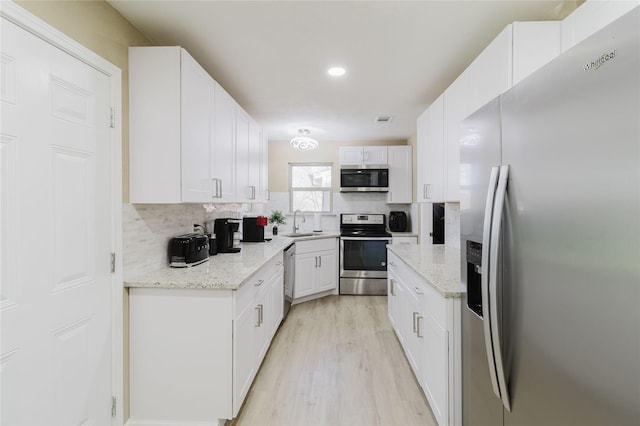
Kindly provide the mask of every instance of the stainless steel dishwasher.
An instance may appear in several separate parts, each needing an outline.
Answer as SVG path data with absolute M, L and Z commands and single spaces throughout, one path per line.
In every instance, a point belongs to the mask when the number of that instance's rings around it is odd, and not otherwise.
M 287 315 L 291 307 L 295 282 L 295 244 L 293 244 L 284 250 L 284 302 L 283 321 Z

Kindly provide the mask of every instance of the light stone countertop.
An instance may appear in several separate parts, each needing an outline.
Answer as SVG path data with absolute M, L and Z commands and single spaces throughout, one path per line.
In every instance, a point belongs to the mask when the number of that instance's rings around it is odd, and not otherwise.
M 167 266 L 135 278 L 125 282 L 125 287 L 152 288 L 182 288 L 232 290 L 237 290 L 262 267 L 289 246 L 299 240 L 327 238 L 336 238 L 338 234 L 326 234 L 297 238 L 292 238 L 281 236 L 273 236 L 271 241 L 251 243 L 240 243 L 241 251 L 237 253 L 219 253 L 202 264 L 187 268 L 174 268 Z
M 387 245 L 388 249 L 403 261 L 429 284 L 446 298 L 460 298 L 463 292 L 461 288 L 460 277 L 460 249 L 442 245 L 417 245 Z

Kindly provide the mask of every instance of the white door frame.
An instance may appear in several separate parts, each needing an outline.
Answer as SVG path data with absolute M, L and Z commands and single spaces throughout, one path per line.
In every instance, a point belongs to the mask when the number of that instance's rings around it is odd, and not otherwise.
M 112 419 L 112 425 L 120 425 L 124 424 L 123 413 L 123 381 L 124 377 L 123 362 L 123 304 L 122 253 L 122 119 L 121 70 L 117 67 L 28 12 L 13 2 L 0 1 L 0 16 L 6 19 L 101 72 L 110 78 L 111 94 L 111 104 L 114 110 L 114 121 L 110 135 L 111 149 L 111 195 L 111 252 L 115 254 L 115 272 L 111 275 L 112 299 L 111 319 L 112 331 L 112 389 L 113 395 L 116 399 L 116 414 Z

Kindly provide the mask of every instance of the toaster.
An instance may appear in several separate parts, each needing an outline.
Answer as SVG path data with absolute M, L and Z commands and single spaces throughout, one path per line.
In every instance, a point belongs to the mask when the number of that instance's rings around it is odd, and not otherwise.
M 168 253 L 169 257 L 169 263 L 171 267 L 190 267 L 204 262 L 209 259 L 209 237 L 204 234 L 185 234 L 171 239 L 169 243 Z

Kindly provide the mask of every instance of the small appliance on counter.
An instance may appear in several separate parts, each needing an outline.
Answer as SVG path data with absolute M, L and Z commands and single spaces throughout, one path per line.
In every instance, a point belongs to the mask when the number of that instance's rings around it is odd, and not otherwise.
M 186 234 L 172 238 L 169 243 L 169 263 L 171 267 L 189 267 L 197 265 L 206 261 L 209 259 L 209 237 L 204 234 L 196 233 Z
M 389 228 L 391 232 L 407 232 L 408 228 L 408 221 L 407 214 L 402 211 L 391 211 L 389 215 Z
M 238 219 L 228 218 L 217 218 L 214 223 L 214 231 L 217 244 L 217 253 L 236 253 L 241 251 L 241 247 L 233 247 L 234 237 L 234 233 L 238 231 L 240 223 Z
M 243 219 L 243 228 L 242 235 L 243 237 L 242 242 L 265 242 L 264 229 L 268 222 L 268 218 L 266 216 L 248 217 L 244 216 Z

